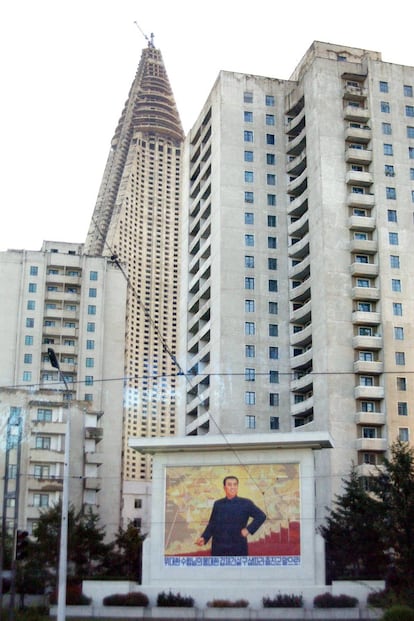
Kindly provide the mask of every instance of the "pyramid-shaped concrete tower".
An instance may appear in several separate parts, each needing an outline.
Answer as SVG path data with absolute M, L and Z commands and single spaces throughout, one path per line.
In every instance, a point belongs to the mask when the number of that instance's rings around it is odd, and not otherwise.
M 148 521 L 146 503 L 148 483 L 151 477 L 151 463 L 128 447 L 128 438 L 136 436 L 148 437 L 175 434 L 175 386 L 177 370 L 172 353 L 176 350 L 176 324 L 179 280 L 178 265 L 178 240 L 180 221 L 180 165 L 183 130 L 160 50 L 154 48 L 152 36 L 147 48 L 143 50 L 138 69 L 113 138 L 85 246 L 85 252 L 90 255 L 116 256 L 128 278 L 128 298 L 126 322 L 125 385 L 123 468 L 123 521 L 142 518 L 142 526 Z

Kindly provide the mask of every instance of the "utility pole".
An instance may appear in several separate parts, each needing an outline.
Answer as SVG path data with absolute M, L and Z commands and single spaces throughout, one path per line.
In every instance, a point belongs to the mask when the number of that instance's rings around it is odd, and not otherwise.
M 70 413 L 68 408 L 67 413 L 63 474 L 63 487 L 61 509 L 61 522 L 58 577 L 58 594 L 57 621 L 65 621 L 66 615 L 66 593 L 67 571 L 67 553 L 68 531 L 69 486 L 69 471 L 70 449 L 70 431 L 71 418 Z M 60 368 L 59 362 L 53 349 L 48 347 L 48 356 L 52 367 L 58 370 L 59 376 L 65 387 L 64 395 L 68 395 L 70 391 L 66 380 Z

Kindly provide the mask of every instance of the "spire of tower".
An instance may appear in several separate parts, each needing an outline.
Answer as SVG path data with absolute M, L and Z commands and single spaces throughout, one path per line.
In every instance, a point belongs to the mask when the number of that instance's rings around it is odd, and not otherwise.
M 154 35 L 152 33 L 147 47 L 143 49 L 138 69 L 111 143 L 111 147 L 85 245 L 85 253 L 90 254 L 109 254 L 104 250 L 109 228 L 114 215 L 115 204 L 120 199 L 119 191 L 133 137 L 138 133 L 142 136 L 154 135 L 161 136 L 176 146 L 180 145 L 184 137 L 182 126 L 160 50 L 155 48 L 153 42 Z

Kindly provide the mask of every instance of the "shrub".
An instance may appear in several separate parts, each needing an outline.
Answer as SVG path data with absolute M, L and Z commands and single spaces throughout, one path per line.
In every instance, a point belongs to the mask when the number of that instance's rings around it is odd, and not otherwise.
M 381 621 L 414 621 L 414 609 L 410 607 L 402 605 L 396 605 L 388 609 L 384 614 Z
M 139 592 L 130 592 L 132 593 L 120 594 L 114 594 L 107 596 L 103 599 L 103 606 L 136 606 L 147 607 L 149 603 L 149 599 L 145 593 Z
M 157 597 L 157 606 L 162 607 L 194 607 L 194 599 L 191 597 L 183 596 L 179 593 L 173 594 L 170 590 L 169 593 L 161 592 Z
M 282 607 L 297 608 L 303 607 L 303 599 L 302 595 L 298 595 L 278 594 L 275 598 L 263 597 L 262 602 L 264 608 L 278 608 Z
M 383 590 L 370 592 L 367 598 L 367 603 L 372 606 L 383 609 L 392 607 L 396 605 L 403 605 L 414 608 L 414 592 L 412 588 L 408 587 L 397 591 L 391 588 L 387 588 Z
M 354 597 L 347 595 L 343 594 L 339 595 L 332 595 L 331 593 L 327 592 L 314 597 L 313 603 L 315 608 L 350 608 L 358 606 L 358 599 Z
M 46 606 L 30 606 L 23 610 L 15 611 L 15 615 L 16 621 L 45 621 L 49 616 L 49 608 Z
M 233 601 L 227 600 L 216 599 L 209 602 L 207 602 L 207 606 L 211 608 L 245 608 L 249 606 L 249 602 L 243 599 Z

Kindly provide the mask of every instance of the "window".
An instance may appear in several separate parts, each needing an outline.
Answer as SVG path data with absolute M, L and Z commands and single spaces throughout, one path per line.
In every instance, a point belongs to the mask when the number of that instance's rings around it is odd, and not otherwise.
M 247 183 L 252 183 L 254 180 L 254 175 L 252 171 L 244 171 L 244 181 Z
M 393 315 L 396 316 L 402 316 L 403 314 L 403 310 L 402 303 L 398 303 L 394 302 L 393 305 Z
M 390 123 L 382 123 L 382 133 L 386 135 L 391 135 L 392 133 L 392 127 Z
M 37 276 L 38 274 L 38 267 L 36 266 L 30 266 L 30 268 L 29 272 L 31 276 Z
M 410 85 L 404 85 L 403 88 L 404 96 L 411 97 L 413 96 L 413 87 Z
M 385 144 L 384 143 L 383 148 L 384 155 L 393 155 L 393 145 L 391 144 Z
M 372 310 L 372 306 L 370 302 L 358 302 L 357 309 L 358 311 L 365 312 L 371 312 Z
M 245 357 L 248 358 L 254 358 L 255 356 L 255 346 L 253 345 L 245 345 Z
M 48 436 L 41 436 L 37 435 L 35 439 L 35 448 L 37 449 L 50 450 L 51 442 L 51 438 Z
M 374 360 L 374 356 L 372 351 L 359 351 L 359 360 L 364 361 L 372 362 Z
M 244 111 L 244 122 L 253 122 L 253 112 L 251 111 Z
M 397 340 L 404 340 L 404 328 L 399 326 L 395 326 L 394 329 L 394 339 Z
M 408 150 L 408 154 L 410 159 L 414 159 L 414 147 L 409 147 Z
M 32 362 L 32 354 L 30 354 L 26 353 L 25 355 L 24 353 L 24 363 L 27 364 L 31 364 Z
M 88 339 L 86 342 L 86 349 L 91 350 L 93 350 L 95 346 L 95 341 L 93 340 Z
M 361 404 L 361 411 L 364 412 L 375 412 L 375 403 L 371 401 L 362 401 Z
M 354 233 L 354 239 L 359 240 L 367 240 L 368 238 L 368 237 L 367 233 L 358 231 L 357 231 L 355 232 Z
M 277 270 L 277 259 L 275 258 L 268 258 L 268 269 L 271 270 Z
M 245 427 L 248 429 L 255 429 L 256 427 L 256 420 L 254 415 L 246 415 L 245 418 Z
M 360 376 L 360 385 L 365 386 L 372 386 L 374 385 L 374 381 L 373 376 Z
M 254 202 L 254 193 L 249 191 L 245 191 L 247 192 L 244 192 L 244 202 L 249 204 L 253 204 Z
M 249 151 L 245 150 L 244 153 L 244 161 L 249 162 L 253 162 L 254 160 L 254 156 L 253 151 Z
M 251 212 L 245 212 L 244 216 L 244 220 L 245 224 L 249 225 L 253 225 L 254 223 L 254 214 Z
M 272 194 L 267 194 L 267 205 L 270 206 L 276 206 L 276 195 Z
M 35 283 L 29 283 L 28 290 L 31 293 L 35 293 L 37 290 L 37 284 Z
M 271 416 L 270 415 L 269 422 L 270 430 L 278 430 L 279 428 L 279 417 Z
M 368 256 L 366 255 L 356 255 L 355 260 L 356 263 L 362 263 L 367 264 L 369 263 Z
M 398 402 L 397 409 L 399 417 L 400 416 L 407 416 L 408 414 L 408 406 L 407 402 Z
M 274 279 L 269 279 L 268 284 L 268 288 L 269 292 L 277 292 L 278 290 L 278 281 Z
M 275 135 L 273 134 L 266 134 L 266 144 L 273 145 L 275 144 Z
M 278 303 L 276 302 L 269 302 L 268 305 L 268 310 L 269 314 L 278 314 Z
M 269 396 L 269 405 L 273 407 L 279 406 L 279 393 L 270 393 Z
M 275 116 L 272 114 L 266 114 L 266 125 L 273 126 L 275 125 Z
M 245 90 L 243 99 L 244 103 L 253 103 L 253 92 L 249 91 L 246 91 Z
M 245 322 L 245 330 L 244 330 L 246 335 L 254 335 L 255 333 L 255 323 L 253 322 Z
M 275 165 L 276 161 L 276 157 L 275 154 L 271 153 L 267 153 L 266 156 L 266 164 L 269 165 Z
M 362 287 L 369 288 L 371 284 L 369 279 L 359 278 L 357 280 L 357 287 Z
M 85 377 L 85 385 L 93 385 L 94 380 L 93 376 L 88 375 L 86 376 Z
M 414 168 L 410 168 L 409 175 L 410 173 L 410 180 L 414 180 Z
M 268 237 L 268 248 L 272 249 L 276 249 L 277 247 L 277 238 L 275 237 Z
M 352 193 L 357 194 L 364 194 L 364 191 L 362 187 L 357 186 L 353 186 L 352 189 Z
M 87 325 L 87 331 L 90 332 L 95 332 L 95 323 L 93 322 L 88 322 Z
M 255 300 L 247 299 L 249 300 L 245 300 L 245 312 L 255 312 Z
M 401 292 L 401 283 L 400 279 L 392 279 L 392 291 L 397 292 Z
M 384 169 L 385 175 L 390 177 L 394 177 L 395 175 L 394 166 L 392 165 L 385 164 Z
M 381 101 L 380 106 L 380 108 L 381 112 L 386 113 L 390 113 L 390 106 L 389 102 L 385 101 Z
M 405 108 L 405 112 L 406 116 L 410 117 L 414 117 L 414 106 L 410 105 L 406 105 Z
M 33 336 L 26 335 L 25 338 L 25 345 L 33 345 Z
M 42 422 L 52 422 L 52 409 L 46 408 L 39 408 L 38 407 L 37 412 L 36 420 Z
M 395 361 L 396 365 L 401 366 L 405 365 L 405 353 L 403 352 L 395 352 Z
M 380 81 L 379 84 L 379 88 L 380 92 L 388 93 L 388 82 L 384 81 Z
M 269 324 L 268 328 L 269 336 L 277 337 L 278 335 L 278 324 Z
M 245 267 L 248 268 L 254 268 L 254 256 L 249 255 L 245 255 Z
M 408 126 L 407 129 L 407 137 L 411 139 L 414 138 L 414 127 L 410 126 Z
M 362 434 L 363 438 L 375 438 L 380 437 L 379 433 L 376 427 L 363 427 L 362 430 Z
M 245 381 L 255 381 L 255 369 L 253 368 L 245 368 Z
M 390 255 L 390 267 L 396 269 L 400 268 L 400 259 L 398 255 Z
M 253 290 L 255 287 L 255 279 L 252 277 L 245 277 L 245 289 L 248 289 Z
M 32 379 L 32 372 L 30 371 L 24 371 L 22 377 L 23 381 L 31 381 Z
M 406 391 L 407 387 L 406 378 L 404 377 L 398 377 L 396 378 L 397 386 L 397 390 L 402 391 Z
M 49 494 L 41 493 L 37 493 L 33 494 L 33 505 L 36 507 L 48 507 L 49 505 Z
M 386 187 L 386 198 L 395 200 L 396 198 L 396 189 L 393 187 Z
M 36 304 L 34 300 L 28 300 L 27 303 L 27 310 L 35 310 L 35 308 Z
M 34 464 L 34 477 L 38 479 L 46 479 L 50 477 L 50 469 L 49 465 L 38 464 Z
M 245 130 L 244 133 L 244 141 L 247 142 L 253 142 L 254 138 L 254 136 L 253 131 L 249 130 Z
M 88 305 L 88 314 L 91 315 L 96 315 L 96 306 L 94 305 Z
M 389 209 L 388 211 L 387 209 L 387 218 L 389 222 L 397 222 L 397 212 L 398 211 Z
M 89 357 L 87 357 L 85 361 L 85 366 L 88 368 L 93 368 L 94 366 L 94 359 Z
M 267 174 L 266 177 L 266 181 L 268 185 L 275 185 L 276 183 L 276 175 L 274 174 Z
M 401 442 L 409 442 L 409 429 L 407 428 L 399 428 L 399 432 L 398 437 Z
M 265 98 L 265 105 L 268 106 L 274 106 L 275 104 L 275 99 L 273 95 L 266 95 Z
M 272 383 L 279 383 L 279 372 L 275 370 L 270 370 L 269 373 L 269 382 Z
M 279 354 L 278 347 L 269 347 L 269 359 L 278 359 L 279 356 L 277 355 Z
M 97 289 L 95 288 L 89 288 L 89 297 L 97 298 L 95 297 L 97 297 Z
M 275 215 L 268 215 L 267 218 L 267 223 L 268 227 L 276 227 L 277 220 Z
M 96 271 L 90 271 L 89 277 L 91 281 L 97 281 L 98 279 L 98 272 Z
M 399 245 L 398 234 L 397 232 L 389 232 L 389 244 L 392 245 Z
M 248 405 L 255 405 L 256 399 L 256 393 L 253 391 L 246 391 L 245 394 L 245 404 Z

